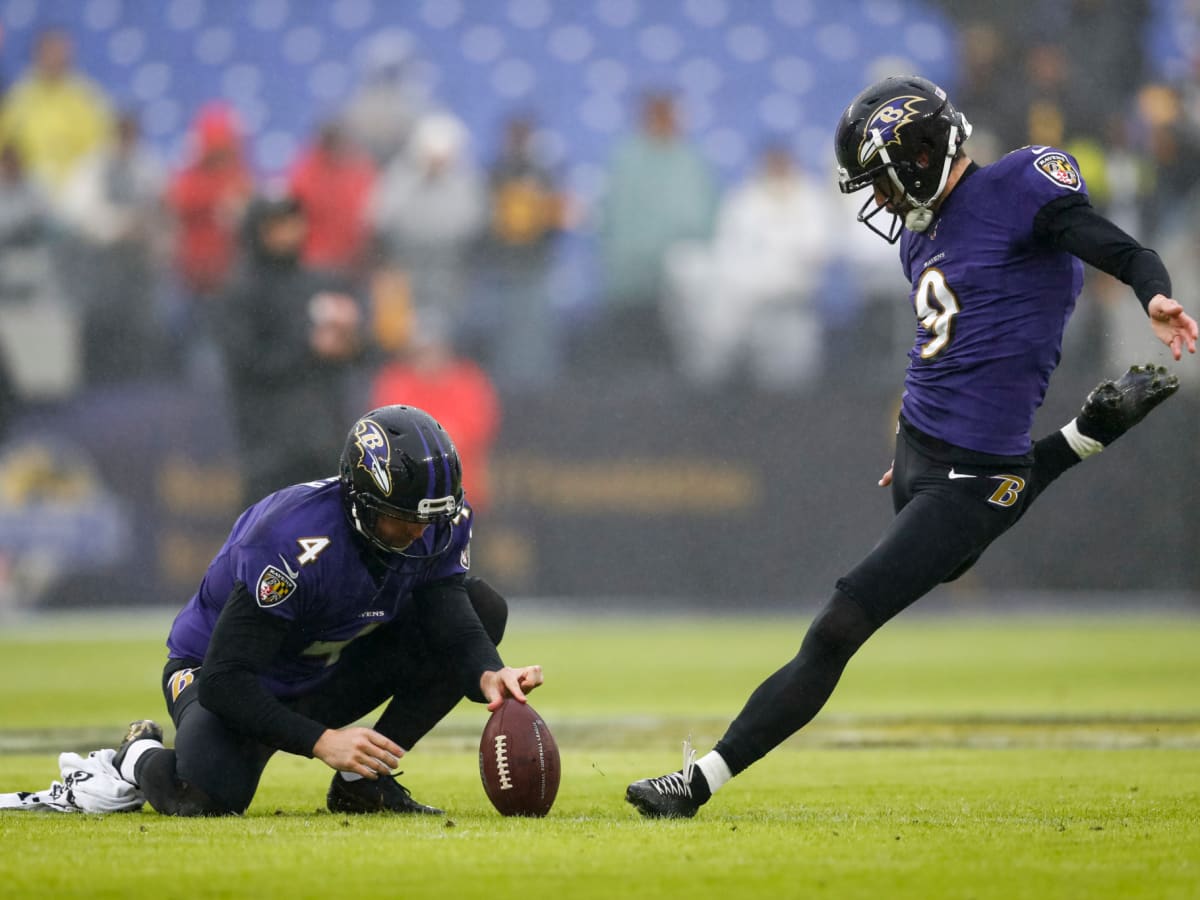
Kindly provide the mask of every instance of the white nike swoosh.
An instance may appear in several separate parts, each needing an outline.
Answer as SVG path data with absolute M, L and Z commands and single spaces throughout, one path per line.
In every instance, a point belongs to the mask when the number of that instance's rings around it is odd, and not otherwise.
M 948 478 L 953 479 L 957 479 L 974 478 L 978 477 L 977 475 L 961 473 L 957 473 L 952 467 L 948 473 Z
M 283 564 L 286 574 L 294 580 L 299 577 L 299 572 L 291 568 L 289 562 L 283 557 L 282 553 L 278 555 Z

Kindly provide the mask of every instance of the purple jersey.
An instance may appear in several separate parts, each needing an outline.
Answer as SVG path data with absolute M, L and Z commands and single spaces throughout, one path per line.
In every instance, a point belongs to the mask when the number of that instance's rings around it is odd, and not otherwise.
M 1082 286 L 1083 266 L 1077 258 L 1034 241 L 1034 217 L 1046 203 L 1060 197 L 1087 192 L 1073 157 L 1050 147 L 1025 147 L 969 174 L 955 186 L 926 233 L 904 231 L 900 247 L 901 264 L 912 285 L 911 299 L 918 319 L 916 342 L 910 353 L 901 410 L 905 418 L 923 432 L 954 445 L 987 454 L 1018 456 L 1030 453 L 1033 417 L 1043 400 L 1051 373 L 1059 362 L 1064 329 Z
M 226 542 L 208 568 L 199 589 L 175 619 L 167 641 L 170 657 L 204 659 L 217 618 L 238 582 L 243 582 L 261 609 L 302 627 L 303 643 L 286 643 L 268 671 L 262 674 L 263 684 L 278 698 L 301 695 L 326 678 L 343 648 L 356 638 L 391 621 L 410 603 L 413 589 L 464 572 L 469 568 L 470 510 L 466 505 L 455 525 L 447 551 L 429 560 L 412 560 L 396 555 L 388 560 L 393 570 L 377 578 L 363 561 L 363 540 L 353 532 L 343 505 L 341 488 L 336 477 L 324 481 L 295 485 L 270 495 L 242 513 Z M 434 541 L 445 541 L 445 529 L 430 528 L 408 551 L 416 555 L 432 553 Z

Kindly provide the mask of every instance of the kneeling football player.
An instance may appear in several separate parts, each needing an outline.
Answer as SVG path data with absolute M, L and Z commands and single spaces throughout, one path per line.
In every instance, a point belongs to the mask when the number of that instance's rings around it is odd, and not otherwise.
M 170 630 L 162 690 L 177 733 L 173 750 L 162 746 L 163 729 L 150 719 L 133 722 L 113 762 L 124 779 L 137 786 L 157 812 L 183 816 L 239 814 L 248 808 L 268 759 L 278 750 L 320 759 L 335 771 L 326 798 L 331 812 L 380 812 L 440 814 L 441 810 L 417 802 L 392 776 L 402 756 L 465 696 L 496 709 L 507 696 L 524 702 L 526 693 L 543 682 L 540 666 L 507 668 L 496 651 L 508 620 L 505 600 L 482 580 L 468 577 L 471 508 L 464 498 L 460 460 L 449 435 L 431 416 L 413 407 L 389 406 L 372 411 L 353 424 L 342 453 L 339 477 L 291 486 L 268 496 L 245 511 Z M 387 701 L 374 729 L 351 725 Z

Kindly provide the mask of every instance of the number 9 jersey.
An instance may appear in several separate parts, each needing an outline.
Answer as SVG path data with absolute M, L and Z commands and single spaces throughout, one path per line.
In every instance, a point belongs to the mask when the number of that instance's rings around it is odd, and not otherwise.
M 915 344 L 910 352 L 901 411 L 906 420 L 924 433 L 959 447 L 1000 456 L 1023 456 L 1031 452 L 1031 425 L 1060 357 L 1064 329 L 1083 285 L 1083 264 L 1079 259 L 1055 247 L 1036 227 L 1038 212 L 1049 202 L 1068 195 L 1087 196 L 1075 159 L 1051 147 L 1024 147 L 985 167 L 971 166 L 941 206 L 931 226 L 922 233 L 905 229 L 900 242 L 901 264 L 912 285 L 910 297 L 918 322 Z

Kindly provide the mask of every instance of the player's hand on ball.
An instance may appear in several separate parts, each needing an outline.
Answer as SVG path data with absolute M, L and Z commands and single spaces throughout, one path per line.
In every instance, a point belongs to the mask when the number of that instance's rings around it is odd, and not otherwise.
M 487 708 L 492 711 L 497 710 L 507 696 L 523 703 L 527 700 L 525 694 L 543 683 L 542 667 L 539 665 L 517 668 L 506 667 L 497 671 L 484 672 L 480 680 L 480 688 L 487 702 Z
M 371 779 L 390 773 L 396 768 L 405 750 L 385 736 L 372 729 L 363 727 L 353 727 L 339 730 L 327 729 L 313 746 L 313 755 L 335 770 L 355 773 Z

